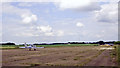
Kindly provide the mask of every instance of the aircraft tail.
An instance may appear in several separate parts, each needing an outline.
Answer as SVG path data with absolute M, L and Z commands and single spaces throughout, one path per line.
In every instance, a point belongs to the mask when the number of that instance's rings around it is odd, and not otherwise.
M 25 48 L 27 48 L 27 44 L 25 42 L 24 46 L 25 44 Z

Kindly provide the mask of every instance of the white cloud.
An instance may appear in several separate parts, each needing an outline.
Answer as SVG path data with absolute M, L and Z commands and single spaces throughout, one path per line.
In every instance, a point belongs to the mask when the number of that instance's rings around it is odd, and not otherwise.
M 46 36 L 54 36 L 54 32 L 51 31 L 53 31 L 52 26 L 51 28 L 48 24 L 47 26 L 38 26 L 34 28 L 37 28 L 38 31 Z
M 119 0 L 94 0 L 94 2 L 119 2 Z
M 35 35 L 31 33 L 27 33 L 23 32 L 21 33 L 17 33 L 16 36 L 20 36 L 27 37 L 35 36 Z
M 4 13 L 8 15 L 14 15 L 18 16 L 22 18 L 22 23 L 27 24 L 32 22 L 37 21 L 37 15 L 34 14 L 30 11 L 32 10 L 27 9 L 19 8 L 10 4 L 11 3 L 3 3 L 2 8 L 2 13 Z
M 93 1 L 89 0 L 68 0 L 70 1 L 66 0 L 60 0 L 59 2 L 55 2 L 55 5 L 61 9 L 61 10 L 70 9 L 78 11 L 88 11 L 99 10 L 100 8 L 100 7 L 97 2 L 95 4 Z
M 52 26 L 51 28 L 48 24 L 47 26 L 38 26 L 37 29 L 43 32 L 51 32 L 52 30 Z
M 26 27 L 20 27 L 13 31 L 13 34 L 11 30 L 12 35 L 14 35 L 20 37 L 31 37 L 40 36 L 42 34 L 38 35 L 40 34 L 32 28 L 34 27 L 31 28 L 30 26 Z M 14 26 L 14 28 L 15 28 L 15 27 Z
M 105 36 L 102 34 L 103 35 L 98 34 L 96 36 L 97 38 L 101 38 Z
M 60 4 L 59 2 L 59 6 L 62 10 L 63 9 L 76 8 L 85 6 L 89 4 L 90 4 L 90 0 L 83 0 L 83 2 L 80 2 L 80 0 L 75 0 L 77 1 L 73 0 L 68 1 L 66 0 L 61 0 Z
M 15 32 L 15 36 L 17 36 L 22 37 L 20 36 L 29 37 L 42 36 L 44 37 L 49 36 L 49 37 L 52 36 L 63 36 L 64 34 L 65 33 L 61 30 L 57 30 L 53 29 L 50 25 L 44 26 L 39 26 L 35 25 L 37 26 L 32 26 L 28 28 L 29 27 L 24 28 L 23 30 L 16 33 Z
M 83 27 L 85 25 L 80 22 L 79 22 L 75 24 L 77 25 L 75 26 L 79 27 Z
M 44 33 L 45 36 L 63 36 L 64 34 L 65 33 L 61 30 L 55 30 L 51 27 L 48 25 L 46 26 L 38 26 L 37 28 L 40 32 Z
M 12 14 L 21 16 L 21 15 L 25 13 L 30 14 L 32 14 L 30 10 L 21 8 L 19 8 L 10 4 L 11 3 L 3 3 L 2 6 L 2 13 L 9 14 L 9 15 Z
M 58 31 L 57 32 L 57 36 L 63 36 L 64 34 L 65 33 L 61 30 L 60 30 Z
M 48 32 L 44 34 L 47 36 L 54 36 L 53 32 Z
M 28 14 L 30 15 L 26 14 L 23 14 L 21 17 L 23 18 L 22 22 L 26 24 L 36 21 L 37 21 L 37 16 L 33 14 L 32 15 Z
M 67 40 L 78 40 L 78 36 L 79 38 L 80 36 L 81 40 L 98 40 L 100 38 L 107 39 L 107 40 L 111 39 L 115 39 L 117 35 L 118 34 L 114 31 L 116 30 L 117 32 L 117 30 L 116 26 L 113 26 L 109 25 L 110 23 L 100 23 L 96 22 L 97 21 L 93 18 L 91 18 L 95 16 L 91 14 L 90 15 L 88 14 L 89 17 L 82 18 L 77 18 L 77 20 L 74 18 L 70 18 L 68 21 L 67 18 L 65 18 L 61 20 L 59 17 L 58 17 L 53 20 L 50 21 L 54 23 L 47 23 L 49 22 L 43 23 L 41 18 L 40 20 L 39 18 L 39 22 L 41 23 L 37 23 L 37 25 L 34 24 L 25 26 L 26 25 L 17 24 L 16 26 L 16 23 L 21 22 L 20 20 L 24 21 L 22 22 L 27 24 L 29 23 L 37 21 L 37 15 L 33 14 L 30 10 L 16 7 L 11 5 L 7 5 L 6 8 L 4 7 L 4 11 L 6 9 L 6 11 L 5 12 L 10 14 L 13 15 L 15 14 L 15 16 L 13 17 L 10 17 L 14 20 L 14 17 L 16 17 L 16 15 L 20 16 L 22 19 L 19 20 L 16 18 L 15 19 L 19 21 L 17 22 L 18 21 L 11 21 L 11 19 L 9 19 L 5 18 L 9 21 L 6 21 L 10 24 L 4 24 L 7 29 L 4 29 L 4 32 L 6 32 L 4 36 L 4 40 L 5 39 L 13 40 L 15 35 L 13 34 L 17 33 L 16 35 L 20 37 L 22 37 L 20 38 L 22 39 L 18 38 L 20 40 L 16 40 L 18 41 L 22 40 L 22 41 L 26 38 L 24 37 L 28 37 L 27 40 L 32 40 L 36 41 L 36 39 L 36 38 L 40 38 L 41 39 L 37 39 L 38 41 L 43 40 L 45 40 L 42 38 L 48 38 L 48 36 L 52 38 L 57 38 L 53 40 L 56 41 L 56 39 L 62 38 L 66 41 Z M 98 14 L 98 17 L 96 18 L 101 17 L 102 19 L 102 12 L 106 14 L 107 12 L 109 13 L 109 11 L 100 11 L 106 8 L 102 7 L 103 8 L 99 11 L 95 13 Z M 81 30 L 76 27 L 85 27 L 83 26 L 87 27 L 82 29 Z M 81 7 L 74 8 L 77 6 L 74 6 L 70 9 L 76 9 Z M 107 31 L 102 31 L 101 34 L 100 32 L 99 34 L 100 30 L 105 30 Z M 12 39 L 8 37 L 13 36 L 13 39 Z M 49 21 L 46 17 L 46 20 L 44 21 Z M 104 33 L 104 35 L 105 36 L 101 36 L 103 33 Z M 56 19 L 59 22 L 55 22 Z M 51 24 L 46 26 L 45 26 L 46 24 Z M 115 29 L 112 29 L 112 27 L 115 27 Z M 70 35 L 73 35 L 73 37 L 70 37 Z M 64 24 L 61 24 L 61 22 L 62 20 L 63 22 L 62 23 Z M 113 13 L 110 13 L 114 15 L 114 11 Z M 6 26 L 11 26 L 10 28 Z M 64 9 L 68 9 L 70 8 L 66 8 Z M 53 27 L 49 26 L 52 25 Z M 50 41 L 52 40 L 47 39 Z M 87 14 L 86 12 L 85 16 Z M 111 23 L 112 24 L 114 24 L 115 23 Z M 16 11 L 11 11 L 14 10 Z M 38 14 L 40 13 L 35 13 Z M 40 16 L 43 17 L 45 16 Z M 60 20 L 57 19 L 59 18 Z M 5 19 L 4 20 L 6 23 Z M 94 27 L 92 26 L 95 25 Z M 90 5 L 89 7 L 91 7 Z M 113 9 L 112 7 L 111 9 Z M 26 15 L 25 13 L 26 11 Z M 73 16 L 74 17 L 74 13 Z M 84 13 L 83 16 L 84 17 Z M 107 15 L 109 16 L 109 14 Z M 106 32 L 105 34 L 104 32 Z M 37 37 L 35 37 L 36 35 Z M 115 33 L 117 34 L 114 34 Z M 10 35 L 7 35 L 8 34 Z M 6 38 L 7 37 L 9 38 Z M 30 39 L 31 38 L 33 39 Z
M 33 5 L 26 2 L 21 2 L 23 3 L 19 3 L 18 6 L 26 7 L 24 6 L 28 7 L 31 7 Z
M 95 12 L 97 20 L 100 22 L 107 22 L 116 23 L 118 20 L 117 21 L 118 17 L 118 7 L 117 3 L 111 3 L 102 5 L 101 6 L 102 9 L 99 11 L 97 11 Z
M 62 0 L 3 0 L 0 2 L 60 2 Z M 118 2 L 120 0 L 92 0 L 90 1 L 97 2 Z

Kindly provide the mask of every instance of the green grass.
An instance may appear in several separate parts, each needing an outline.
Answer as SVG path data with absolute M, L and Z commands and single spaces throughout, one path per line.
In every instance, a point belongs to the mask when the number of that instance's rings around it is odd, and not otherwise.
M 35 45 L 38 47 L 58 47 L 71 46 L 96 46 L 98 44 L 60 44 L 58 45 Z M 20 47 L 24 47 L 24 45 L 0 45 L 0 49 L 18 49 Z
M 116 47 L 118 60 L 118 64 L 120 67 L 120 45 L 117 45 Z
M 0 49 L 17 49 L 19 47 L 16 45 L 0 45 Z
M 56 47 L 69 46 L 96 46 L 98 44 L 60 44 L 58 45 L 37 45 L 37 47 Z
M 0 47 L 15 47 L 17 45 L 0 45 Z

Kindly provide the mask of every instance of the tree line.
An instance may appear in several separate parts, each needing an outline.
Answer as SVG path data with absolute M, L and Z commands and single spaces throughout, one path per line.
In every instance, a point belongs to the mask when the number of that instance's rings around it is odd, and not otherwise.
M 61 43 L 39 43 L 41 44 L 37 43 L 32 44 L 35 45 L 54 45 L 67 44 L 98 44 L 102 45 L 107 44 L 119 44 L 120 46 L 120 41 L 110 41 L 106 42 L 102 41 L 97 41 L 99 42 L 73 42 Z M 0 45 L 17 45 L 14 43 L 9 42 L 7 43 L 0 43 Z M 22 43 L 21 45 L 23 45 Z

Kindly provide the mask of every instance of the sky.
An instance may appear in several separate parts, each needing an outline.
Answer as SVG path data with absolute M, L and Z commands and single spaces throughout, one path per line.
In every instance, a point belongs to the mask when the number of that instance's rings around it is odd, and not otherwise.
M 26 42 L 27 43 L 40 43 L 44 42 L 48 43 L 53 42 L 60 42 L 79 41 L 101 41 L 99 40 L 107 41 L 111 41 L 118 40 L 118 1 L 112 2 L 110 0 L 106 0 L 97 2 L 98 1 L 82 0 L 58 0 L 55 1 L 48 1 L 44 2 L 40 1 L 40 2 L 33 1 L 29 2 L 20 1 L 12 2 L 14 1 L 8 2 L 2 2 L 1 6 L 2 4 L 2 13 L 0 10 L 0 17 L 2 14 L 2 18 L 0 20 L 2 24 L 0 24 L 1 25 L 0 32 L 0 38 L 2 38 L 2 42 L 12 42 L 17 43 L 17 44 Z

